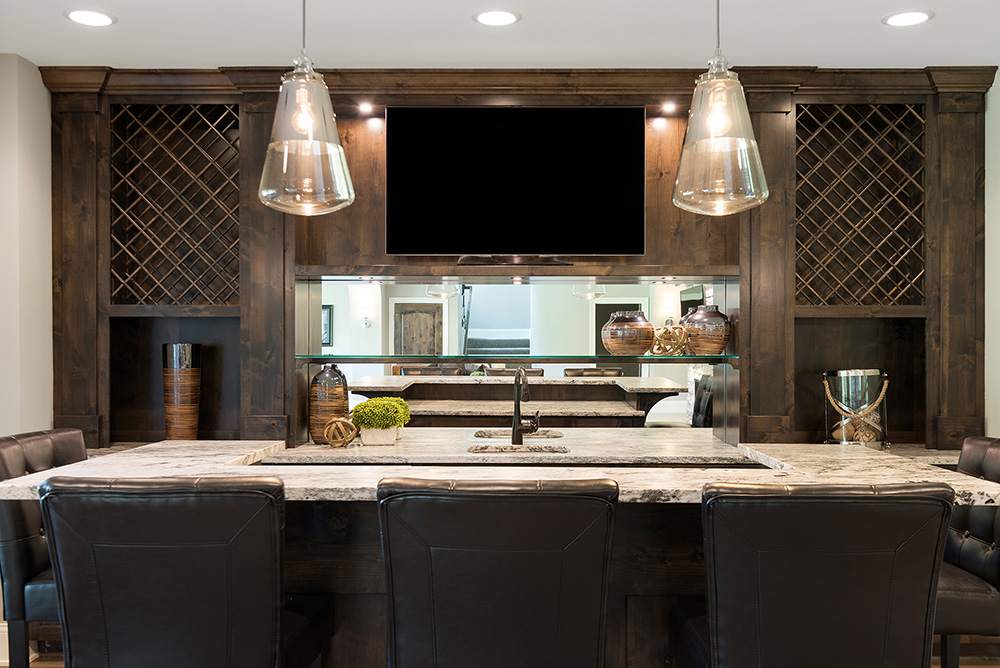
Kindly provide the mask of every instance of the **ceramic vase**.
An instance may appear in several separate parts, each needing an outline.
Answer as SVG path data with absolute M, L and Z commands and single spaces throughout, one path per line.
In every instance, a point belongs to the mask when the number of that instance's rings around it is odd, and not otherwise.
M 164 404 L 166 439 L 171 440 L 197 440 L 199 416 L 202 354 L 202 345 L 195 343 L 163 344 L 163 374 Z
M 688 335 L 688 353 L 694 355 L 718 355 L 723 353 L 730 338 L 732 330 L 731 323 L 726 315 L 720 312 L 717 305 L 699 305 L 694 313 L 686 316 L 682 324 Z
M 647 353 L 655 340 L 655 331 L 653 325 L 649 323 L 642 311 L 620 311 L 614 313 L 602 329 L 602 342 L 607 351 L 613 355 L 624 356 L 639 356 Z
M 346 378 L 340 369 L 334 364 L 325 364 L 312 380 L 310 385 L 309 404 L 309 430 L 312 441 L 317 444 L 329 444 L 324 432 L 327 425 L 332 418 L 347 418 L 349 413 L 348 392 L 348 386 Z

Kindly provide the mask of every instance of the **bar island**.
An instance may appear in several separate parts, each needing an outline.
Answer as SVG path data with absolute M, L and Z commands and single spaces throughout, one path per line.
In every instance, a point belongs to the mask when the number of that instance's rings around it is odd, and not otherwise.
M 435 428 L 407 427 L 395 446 L 351 446 L 340 448 L 310 445 L 287 450 L 283 441 L 163 441 L 91 459 L 57 469 L 0 482 L 0 499 L 35 498 L 37 484 L 54 474 L 84 477 L 127 477 L 276 475 L 284 479 L 288 501 L 374 501 L 376 484 L 381 478 L 395 476 L 474 479 L 613 478 L 620 484 L 620 503 L 700 503 L 700 490 L 706 482 L 718 481 L 763 484 L 944 482 L 955 488 L 957 504 L 1000 503 L 1000 485 L 923 463 L 919 460 L 861 446 L 827 444 L 754 443 L 731 446 L 713 437 L 710 429 L 675 429 L 559 428 L 560 437 L 527 439 L 531 447 L 561 446 L 569 452 L 500 451 L 510 438 L 480 438 L 474 428 L 447 427 Z M 471 446 L 492 446 L 499 451 L 471 453 Z
M 607 618 L 606 663 L 607 668 L 662 668 L 668 655 L 668 610 L 680 598 L 704 595 L 705 582 L 700 510 L 701 486 L 710 481 L 765 483 L 843 483 L 946 482 L 955 489 L 957 504 L 1000 503 L 1000 485 L 923 463 L 919 460 L 857 446 L 810 444 L 743 444 L 733 447 L 713 438 L 709 429 L 560 429 L 562 438 L 525 439 L 527 444 L 560 442 L 568 452 L 517 452 L 469 453 L 468 447 L 485 442 L 509 445 L 509 439 L 476 437 L 474 428 L 406 428 L 396 446 L 330 448 L 310 445 L 288 450 L 281 441 L 163 441 L 0 483 L 0 499 L 35 499 L 37 485 L 50 476 L 123 477 L 278 475 L 286 485 L 285 590 L 333 594 L 335 619 L 334 664 L 373 668 L 386 665 L 385 589 L 375 497 L 378 480 L 391 476 L 446 479 L 493 479 L 614 478 L 622 490 L 616 510 Z

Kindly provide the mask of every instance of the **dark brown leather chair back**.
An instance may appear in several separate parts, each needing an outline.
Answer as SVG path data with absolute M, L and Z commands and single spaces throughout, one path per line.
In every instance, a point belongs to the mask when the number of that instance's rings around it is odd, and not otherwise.
M 44 535 L 38 501 L 5 500 L 0 502 L 0 576 L 3 586 L 4 617 L 9 623 L 9 651 L 12 668 L 25 668 L 28 662 L 26 621 L 58 622 L 57 594 L 51 576 L 47 541 Z M 0 438 L 0 479 L 5 480 L 84 460 L 88 457 L 82 431 L 77 429 L 56 429 L 22 434 Z
M 112 665 L 152 668 L 218 668 L 222 666 L 272 668 L 279 666 L 279 633 L 282 599 L 281 561 L 284 497 L 283 485 L 279 478 L 123 479 L 118 480 L 53 477 L 39 487 L 42 511 L 51 549 L 58 592 L 66 668 L 94 668 Z
M 930 666 L 936 585 L 954 492 L 948 485 L 930 484 L 844 487 L 824 485 L 768 486 L 707 484 L 703 496 L 709 622 L 713 668 L 898 667 L 914 668 Z
M 1000 535 L 1000 516 L 995 505 L 965 505 L 954 507 L 945 552 L 945 560 L 982 579 L 1000 589 L 1000 550 L 996 549 L 997 539 Z M 970 437 L 965 440 L 960 454 L 957 471 L 968 475 L 1000 483 L 1000 439 L 983 437 Z
M 590 668 L 604 665 L 604 615 L 614 511 L 619 486 L 612 480 L 548 481 L 485 481 L 384 479 L 378 486 L 379 512 L 387 585 L 390 668 L 438 667 L 443 668 Z

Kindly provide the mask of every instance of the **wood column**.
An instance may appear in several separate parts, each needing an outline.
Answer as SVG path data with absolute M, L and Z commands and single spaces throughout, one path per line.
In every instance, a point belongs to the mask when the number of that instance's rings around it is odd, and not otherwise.
M 740 354 L 742 406 L 741 440 L 752 442 L 773 442 L 790 441 L 793 437 L 792 413 L 794 402 L 794 317 L 795 141 L 795 125 L 791 93 L 758 93 L 747 96 L 770 196 L 763 205 L 741 216 Z
M 271 92 L 245 92 L 240 112 L 240 271 L 241 409 L 242 439 L 292 440 L 290 416 L 294 411 L 294 218 L 263 206 L 258 197 L 260 177 L 267 146 L 269 142 L 279 83 L 276 77 Z
M 99 93 L 110 70 L 106 68 L 79 68 L 75 82 L 63 84 L 50 72 L 42 71 L 44 83 L 52 92 L 52 180 L 53 307 L 54 427 L 77 427 L 83 431 L 87 446 L 93 448 L 108 445 L 109 434 L 102 416 L 107 414 L 108 394 L 108 318 L 106 310 L 101 308 L 101 290 L 107 287 L 102 279 L 98 250 L 102 230 L 107 230 L 109 218 L 109 168 L 107 152 L 109 130 L 104 97 Z
M 928 138 L 927 265 L 928 269 L 927 318 L 927 444 L 929 448 L 960 449 L 965 437 L 985 434 L 985 383 L 984 358 L 985 336 L 985 223 L 984 196 L 985 134 L 985 90 L 990 84 L 976 68 L 927 68 L 927 73 L 937 91 L 934 101 L 937 112 L 927 130 Z

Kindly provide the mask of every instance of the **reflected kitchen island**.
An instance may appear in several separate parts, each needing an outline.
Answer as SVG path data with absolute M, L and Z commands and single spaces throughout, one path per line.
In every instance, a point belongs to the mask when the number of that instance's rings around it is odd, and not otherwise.
M 651 408 L 662 399 L 688 392 L 687 387 L 662 377 L 541 377 L 529 376 L 530 400 L 521 406 L 526 414 L 540 411 L 543 426 L 568 427 L 642 427 Z M 413 427 L 509 426 L 513 415 L 513 381 L 512 377 L 428 376 L 389 376 L 367 375 L 350 383 L 350 391 L 365 397 L 388 396 L 402 397 L 410 404 Z
M 286 485 L 285 587 L 289 591 L 324 591 L 335 595 L 334 659 L 337 665 L 379 668 L 386 662 L 384 584 L 374 488 L 382 477 L 489 479 L 614 478 L 622 489 L 616 514 L 608 606 L 606 652 L 608 668 L 661 668 L 667 656 L 667 611 L 678 598 L 703 595 L 705 586 L 700 513 L 701 488 L 706 482 L 882 484 L 900 482 L 945 482 L 955 487 L 957 504 L 1000 503 L 1000 485 L 892 454 L 857 446 L 810 444 L 743 444 L 733 447 L 715 439 L 709 429 L 560 429 L 564 436 L 540 441 L 565 443 L 567 453 L 469 453 L 470 445 L 509 440 L 474 437 L 475 429 L 406 428 L 397 446 L 309 447 L 285 450 L 283 442 L 239 441 L 177 441 L 157 443 L 0 483 L 0 499 L 35 499 L 37 485 L 52 474 L 91 477 L 126 477 L 278 475 Z

